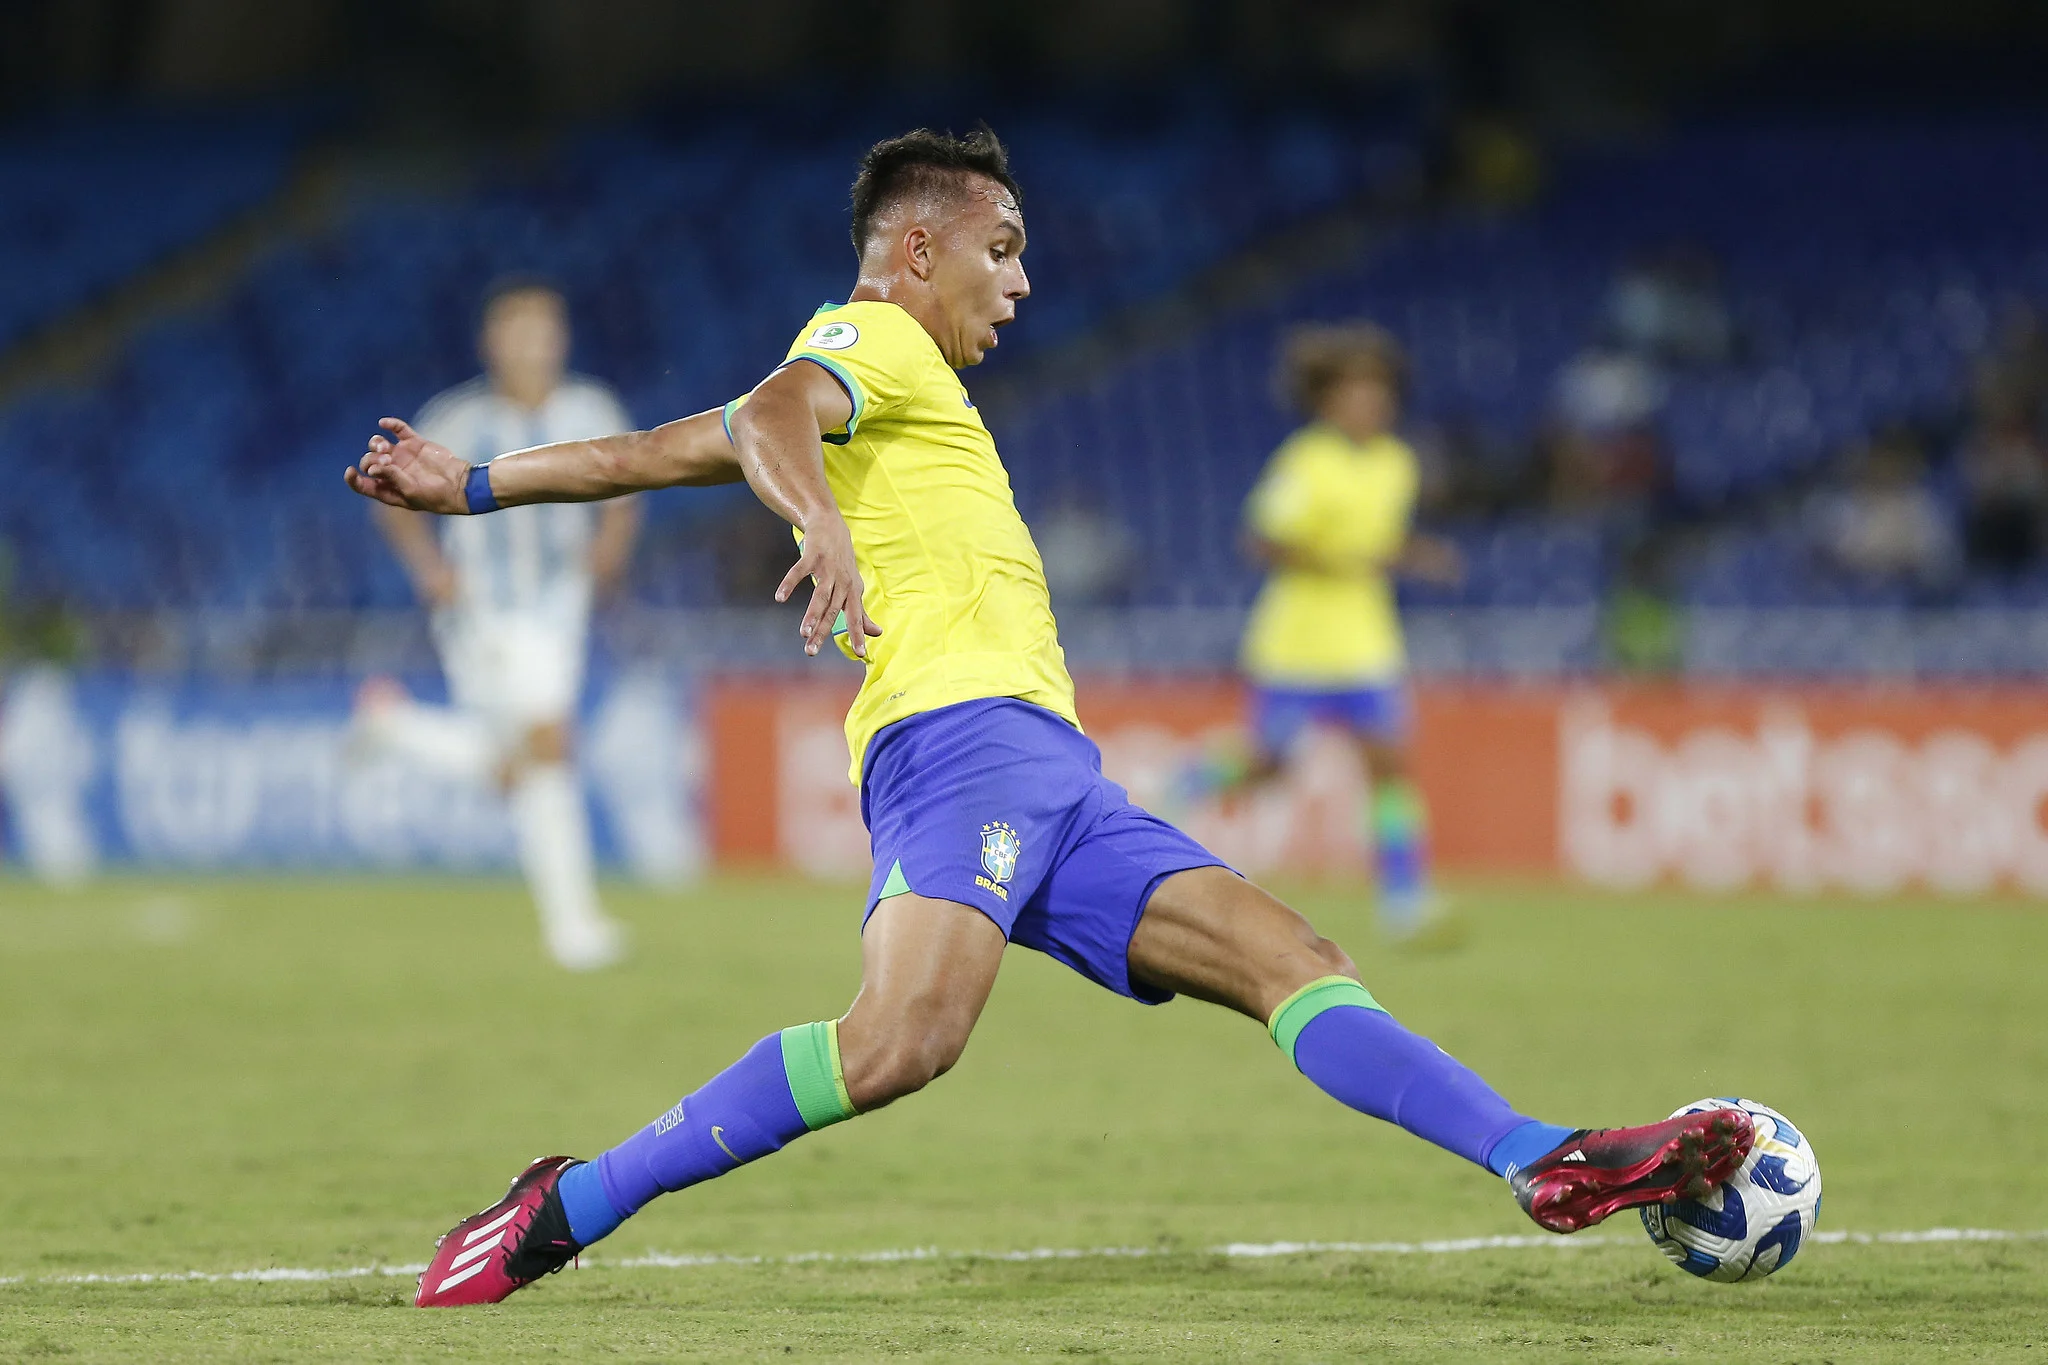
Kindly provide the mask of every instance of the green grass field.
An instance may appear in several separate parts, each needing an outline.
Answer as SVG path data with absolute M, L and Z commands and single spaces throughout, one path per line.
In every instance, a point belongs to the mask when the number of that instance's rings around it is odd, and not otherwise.
M 526 1159 L 557 1149 L 587 1155 L 639 1126 L 771 1028 L 838 1013 L 857 983 L 856 892 L 789 882 L 724 880 L 679 897 L 613 891 L 641 946 L 631 967 L 593 979 L 559 975 L 539 959 L 522 893 L 509 881 L 118 880 L 67 897 L 0 879 L 0 1359 L 993 1358 L 1215 1359 L 1748 1357 L 1773 1361 L 2048 1358 L 2048 1240 L 1815 1243 L 1773 1281 L 1735 1287 L 1698 1283 L 1667 1266 L 1627 1217 L 1576 1239 L 1475 1251 L 1219 1254 L 1225 1243 L 1424 1241 L 1533 1234 L 1497 1180 L 1325 1099 L 1294 1074 L 1256 1026 L 1200 1004 L 1133 1007 L 1026 951 L 1015 952 L 963 1064 L 925 1095 L 818 1135 L 730 1178 L 660 1201 L 571 1271 L 485 1311 L 413 1311 L 409 1274 L 279 1281 L 78 1278 L 416 1264 L 453 1219 L 491 1200 Z M 1353 950 L 1381 1001 L 1485 1073 L 1524 1109 L 1567 1122 L 1640 1122 L 1702 1095 L 1741 1092 L 1786 1109 L 1815 1143 L 1828 1186 L 1821 1231 L 2048 1230 L 2048 912 L 2023 904 L 1604 895 L 1471 883 L 1459 889 L 1475 935 L 1460 953 L 1414 957 L 1378 950 L 1355 891 L 1302 889 L 1296 903 Z M 1017 1260 L 989 1254 L 1039 1249 L 1141 1248 L 1147 1255 Z M 650 1254 L 757 1259 L 627 1265 Z

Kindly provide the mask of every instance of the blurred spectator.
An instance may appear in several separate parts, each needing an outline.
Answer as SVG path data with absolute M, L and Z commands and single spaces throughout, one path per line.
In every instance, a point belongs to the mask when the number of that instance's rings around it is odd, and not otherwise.
M 1734 351 L 1733 325 L 1723 296 L 1718 263 L 1704 250 L 1681 246 L 1641 259 L 1623 270 L 1612 285 L 1606 304 L 1608 330 L 1622 348 L 1636 355 L 1675 365 L 1706 366 L 1727 363 Z
M 1987 396 L 1987 409 L 1961 451 L 1964 550 L 1971 565 L 2006 573 L 2018 572 L 2040 558 L 2048 509 L 2048 464 L 2022 389 L 2016 386 Z
M 2032 425 L 2048 419 L 2048 331 L 2032 308 L 2020 307 L 2009 315 L 1998 343 L 1978 365 L 1974 397 L 1977 410 L 1983 417 L 2006 416 Z
M 1525 443 L 1510 440 L 1464 413 L 1435 424 L 1420 425 L 1413 440 L 1422 475 L 1417 500 L 1418 514 L 1429 517 L 1488 516 L 1528 505 L 1535 500 L 1535 490 L 1530 486 L 1535 474 Z
M 1654 513 L 1662 466 L 1662 449 L 1655 427 L 1645 424 L 1591 430 L 1566 422 L 1549 424 L 1537 437 L 1535 451 L 1547 506 L 1556 513 L 1640 525 Z
M 65 666 L 77 665 L 83 654 L 82 630 L 76 617 L 58 601 L 21 602 L 13 594 L 13 552 L 7 541 L 0 540 L 0 671 L 38 661 Z
M 1640 425 L 1653 419 L 1661 409 L 1667 396 L 1667 386 L 1661 375 L 1640 355 L 1610 346 L 1593 346 L 1581 352 L 1562 371 L 1558 380 L 1557 405 L 1560 416 L 1572 426 L 1588 433 L 1602 433 Z
M 1602 620 L 1602 635 L 1608 661 L 1619 669 L 1639 673 L 1674 672 L 1683 665 L 1685 615 L 1671 593 L 1672 566 L 1679 553 L 1679 542 L 1671 535 L 1643 535 L 1624 551 L 1613 592 L 1605 604 Z
M 1121 603 L 1129 598 L 1129 576 L 1134 557 L 1134 540 L 1128 528 L 1093 500 L 1070 488 L 1063 492 L 1048 513 L 1033 520 L 1033 536 L 1039 548 L 1051 597 L 1058 608 Z
M 1810 531 L 1819 550 L 1836 567 L 1863 579 L 1927 587 L 1938 585 L 1952 576 L 1957 558 L 1955 538 L 1944 509 L 1925 484 L 1926 460 L 1917 436 L 1901 427 L 1886 431 L 1850 457 L 1842 486 L 1816 494 L 1809 507 Z

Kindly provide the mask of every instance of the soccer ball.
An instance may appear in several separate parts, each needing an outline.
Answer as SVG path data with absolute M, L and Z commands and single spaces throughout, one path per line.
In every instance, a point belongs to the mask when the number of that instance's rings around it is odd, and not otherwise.
M 1711 1097 L 1680 1108 L 1672 1117 L 1722 1108 L 1738 1108 L 1752 1116 L 1756 1135 L 1754 1148 L 1739 1169 L 1705 1199 L 1646 1206 L 1640 1210 L 1642 1222 L 1652 1241 L 1674 1264 L 1696 1276 L 1725 1283 L 1760 1278 L 1776 1272 L 1791 1261 L 1815 1226 L 1823 1190 L 1816 1156 L 1802 1133 L 1780 1113 L 1748 1099 Z

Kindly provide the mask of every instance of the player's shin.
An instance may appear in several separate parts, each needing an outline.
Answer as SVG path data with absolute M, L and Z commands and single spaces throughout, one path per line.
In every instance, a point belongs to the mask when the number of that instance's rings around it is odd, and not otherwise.
M 1391 929 L 1409 928 L 1422 915 L 1428 900 L 1426 808 L 1418 785 L 1410 778 L 1399 776 L 1374 782 L 1370 807 L 1371 824 L 1383 913 Z
M 765 1037 L 737 1061 L 629 1139 L 561 1177 L 560 1193 L 576 1242 L 584 1247 L 603 1237 L 656 1196 L 709 1180 L 776 1151 L 803 1134 L 854 1116 L 840 1061 L 836 1022 L 799 1025 Z
M 1535 1121 L 1515 1111 L 1481 1078 L 1429 1040 L 1396 1023 L 1362 985 L 1348 977 L 1329 976 L 1308 984 L 1284 1001 L 1268 1022 L 1273 1039 L 1311 1082 L 1348 1107 L 1384 1120 L 1501 1175 L 1524 1160 L 1551 1150 L 1573 1130 Z

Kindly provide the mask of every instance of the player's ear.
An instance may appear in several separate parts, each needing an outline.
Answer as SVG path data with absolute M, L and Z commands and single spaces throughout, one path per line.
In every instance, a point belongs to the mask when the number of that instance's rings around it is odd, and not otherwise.
M 914 275 L 921 280 L 929 280 L 932 270 L 932 235 L 924 225 L 913 225 L 906 233 L 903 242 L 905 261 Z

